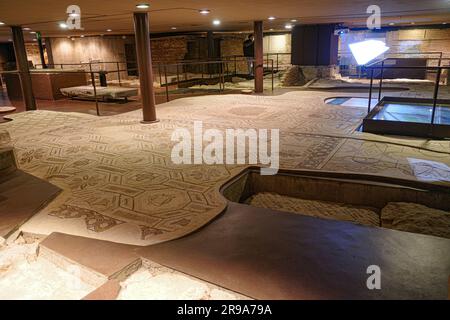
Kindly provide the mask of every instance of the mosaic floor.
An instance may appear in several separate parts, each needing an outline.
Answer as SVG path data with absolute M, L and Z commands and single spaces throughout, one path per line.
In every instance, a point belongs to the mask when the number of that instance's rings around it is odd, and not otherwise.
M 348 93 L 294 91 L 276 96 L 228 95 L 185 98 L 158 106 L 157 112 L 161 122 L 153 125 L 141 125 L 141 111 L 101 118 L 85 114 L 39 111 L 11 115 L 14 121 L 0 124 L 0 128 L 10 132 L 19 167 L 29 173 L 49 181 L 64 190 L 61 195 L 22 227 L 23 231 L 39 234 L 48 234 L 55 231 L 116 242 L 140 245 L 147 245 L 180 237 L 198 229 L 223 211 L 227 204 L 219 193 L 219 187 L 246 167 L 242 165 L 174 165 L 171 160 L 171 151 L 174 144 L 171 140 L 173 130 L 181 127 L 192 130 L 194 120 L 203 120 L 205 128 L 225 129 L 230 128 L 280 128 L 280 163 L 282 168 L 362 172 L 450 184 L 450 141 L 439 141 L 386 137 L 356 132 L 366 111 L 361 107 L 328 105 L 323 101 L 331 96 L 348 96 Z

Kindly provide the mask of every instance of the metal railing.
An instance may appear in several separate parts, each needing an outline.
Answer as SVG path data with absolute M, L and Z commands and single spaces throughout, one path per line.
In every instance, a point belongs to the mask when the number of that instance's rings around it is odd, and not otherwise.
M 212 72 L 208 69 L 201 73 L 201 78 L 198 80 L 204 79 L 209 75 L 209 79 L 218 78 L 219 88 L 219 92 L 224 92 L 226 87 L 226 78 L 234 73 L 230 71 L 229 64 L 236 62 L 247 62 L 250 60 L 216 60 L 218 61 L 192 62 L 187 62 L 167 64 L 158 64 L 156 67 L 160 81 L 160 85 L 165 88 L 166 102 L 170 101 L 170 96 L 169 89 L 170 85 L 178 85 L 183 82 L 179 71 L 180 67 L 183 68 L 188 65 L 198 65 L 202 66 L 202 70 L 212 66 L 212 70 L 216 70 L 218 72 Z M 120 73 L 129 71 L 129 68 L 121 69 L 119 64 L 128 64 L 131 62 L 123 62 L 113 61 L 111 62 L 97 62 L 75 63 L 70 63 L 48 64 L 48 66 L 59 66 L 62 71 L 53 71 L 53 73 L 65 73 L 69 74 L 78 73 L 89 75 L 93 90 L 96 109 L 96 114 L 100 117 L 99 100 L 97 92 L 96 75 L 108 73 L 118 73 L 119 86 L 122 86 Z M 167 69 L 172 66 L 175 66 L 177 73 L 177 83 L 168 82 L 168 74 Z M 271 76 L 271 89 L 274 90 L 274 60 L 264 61 L 262 66 L 269 65 Z M 115 69 L 110 71 L 98 70 L 94 70 L 94 66 L 101 64 L 115 64 Z M 64 70 L 65 66 L 78 66 L 81 68 L 87 68 L 87 70 Z M 31 69 L 28 73 L 47 73 L 48 69 Z M 10 71 L 0 71 L 0 74 L 21 74 L 17 69 Z M 256 68 L 255 59 L 250 59 L 253 64 L 253 75 Z M 189 79 L 186 72 L 184 81 L 195 80 L 197 79 Z
M 383 55 L 383 59 L 399 59 L 404 58 L 408 56 L 426 56 L 425 59 L 427 59 L 427 65 L 431 61 L 438 61 L 437 66 L 441 66 L 442 60 L 447 60 L 443 56 L 443 52 L 437 51 L 425 51 L 423 52 L 405 52 L 387 53 Z M 354 60 L 353 54 L 350 52 L 339 52 L 338 55 L 339 64 L 341 67 L 344 66 L 341 62 L 344 57 L 348 56 L 350 60 Z M 348 75 L 351 76 L 358 76 L 358 79 L 362 77 L 361 71 L 364 69 L 364 66 L 354 65 L 350 64 L 346 66 L 350 66 L 358 69 L 358 74 Z
M 239 60 L 232 59 L 228 60 L 224 60 L 198 62 L 187 62 L 158 65 L 157 68 L 161 87 L 165 87 L 166 101 L 170 101 L 169 92 L 169 86 L 182 83 L 184 82 L 200 80 L 213 79 L 218 79 L 219 90 L 221 92 L 225 91 L 226 85 L 226 78 L 235 75 L 236 71 L 229 67 L 229 64 L 236 64 L 236 62 L 251 62 L 253 66 L 253 75 L 257 67 L 255 59 Z M 188 73 L 184 71 L 184 80 L 181 79 L 180 66 L 182 70 L 187 70 L 184 67 L 191 65 L 201 66 L 200 78 L 188 78 Z M 271 77 L 271 90 L 274 91 L 274 76 L 275 72 L 274 65 L 274 60 L 263 61 L 263 65 L 269 65 Z M 176 70 L 176 77 L 177 81 L 169 83 L 168 78 L 168 68 L 173 66 Z
M 435 118 L 437 103 L 439 92 L 439 86 L 440 86 L 442 70 L 450 70 L 450 66 L 441 66 L 443 60 L 450 60 L 450 58 L 443 58 L 441 57 L 435 60 L 439 60 L 439 66 L 404 66 L 386 65 L 386 61 L 393 60 L 396 58 L 388 58 L 378 61 L 372 63 L 364 67 L 370 70 L 370 81 L 368 103 L 368 114 L 370 114 L 371 110 L 372 94 L 373 90 L 374 70 L 379 69 L 380 71 L 380 78 L 378 90 L 378 103 L 380 103 L 382 94 L 383 83 L 384 69 L 406 69 L 427 70 L 436 71 L 436 77 L 434 85 L 433 96 L 433 102 L 431 120 L 432 126 L 435 122 Z

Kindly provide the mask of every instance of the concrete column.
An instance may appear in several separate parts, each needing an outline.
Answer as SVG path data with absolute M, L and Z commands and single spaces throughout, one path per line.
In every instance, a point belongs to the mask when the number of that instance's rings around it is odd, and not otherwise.
M 47 54 L 48 61 L 48 65 L 50 65 L 53 69 L 54 67 L 54 60 L 51 43 L 51 39 L 48 37 L 46 38 L 45 39 L 45 46 Z
M 152 123 L 157 122 L 155 106 L 155 96 L 153 86 L 153 76 L 150 41 L 149 22 L 148 12 L 134 12 L 134 21 L 135 37 L 137 58 L 139 74 L 141 95 L 143 110 L 143 119 L 142 123 Z
M 42 36 L 40 32 L 37 32 L 36 34 L 38 45 L 40 56 L 40 58 L 42 66 L 43 69 L 47 69 L 47 65 L 45 59 L 44 53 L 44 49 L 42 41 Z
M 263 93 L 264 64 L 263 51 L 263 21 L 254 21 L 254 31 L 255 45 L 254 43 L 255 53 L 255 93 Z
M 16 60 L 17 69 L 19 72 L 22 94 L 25 105 L 27 111 L 32 110 L 36 110 L 36 105 L 35 98 L 33 93 L 32 84 L 31 78 L 29 70 L 28 62 L 25 45 L 22 28 L 21 26 L 12 26 L 11 28 L 14 47 Z

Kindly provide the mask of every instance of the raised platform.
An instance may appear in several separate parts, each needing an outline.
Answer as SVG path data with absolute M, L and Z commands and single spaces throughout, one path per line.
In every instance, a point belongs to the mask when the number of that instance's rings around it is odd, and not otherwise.
M 64 96 L 70 97 L 85 98 L 94 99 L 96 94 L 97 98 L 105 100 L 106 99 L 118 99 L 122 98 L 127 99 L 128 97 L 137 96 L 138 94 L 138 89 L 134 88 L 110 87 L 102 87 L 100 86 L 96 87 L 95 92 L 93 86 L 79 86 L 75 87 L 71 87 L 59 89 Z

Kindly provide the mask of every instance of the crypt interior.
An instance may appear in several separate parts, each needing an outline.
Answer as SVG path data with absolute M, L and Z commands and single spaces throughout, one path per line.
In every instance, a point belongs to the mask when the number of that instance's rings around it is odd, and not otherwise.
M 22 0 L 0 1 L 0 299 L 165 299 L 214 300 L 446 299 L 450 297 L 450 2 L 446 0 L 422 1 L 377 1 L 381 10 L 380 25 L 370 25 L 369 1 L 237 0 L 91 1 Z M 194 140 L 182 154 L 190 157 L 209 149 L 205 132 L 215 132 L 215 138 L 231 129 L 251 132 L 230 151 L 228 141 L 215 144 L 213 164 L 203 161 L 175 162 L 174 150 L 180 130 Z M 370 290 L 366 284 L 368 267 L 375 265 L 382 269 L 382 290 Z M 260 161 L 263 130 L 268 130 L 269 162 Z M 256 149 L 251 146 L 252 131 L 260 135 Z M 199 122 L 203 126 L 199 141 L 195 140 Z M 264 174 L 270 165 L 278 168 L 271 174 Z M 242 150 L 243 161 L 235 161 Z

